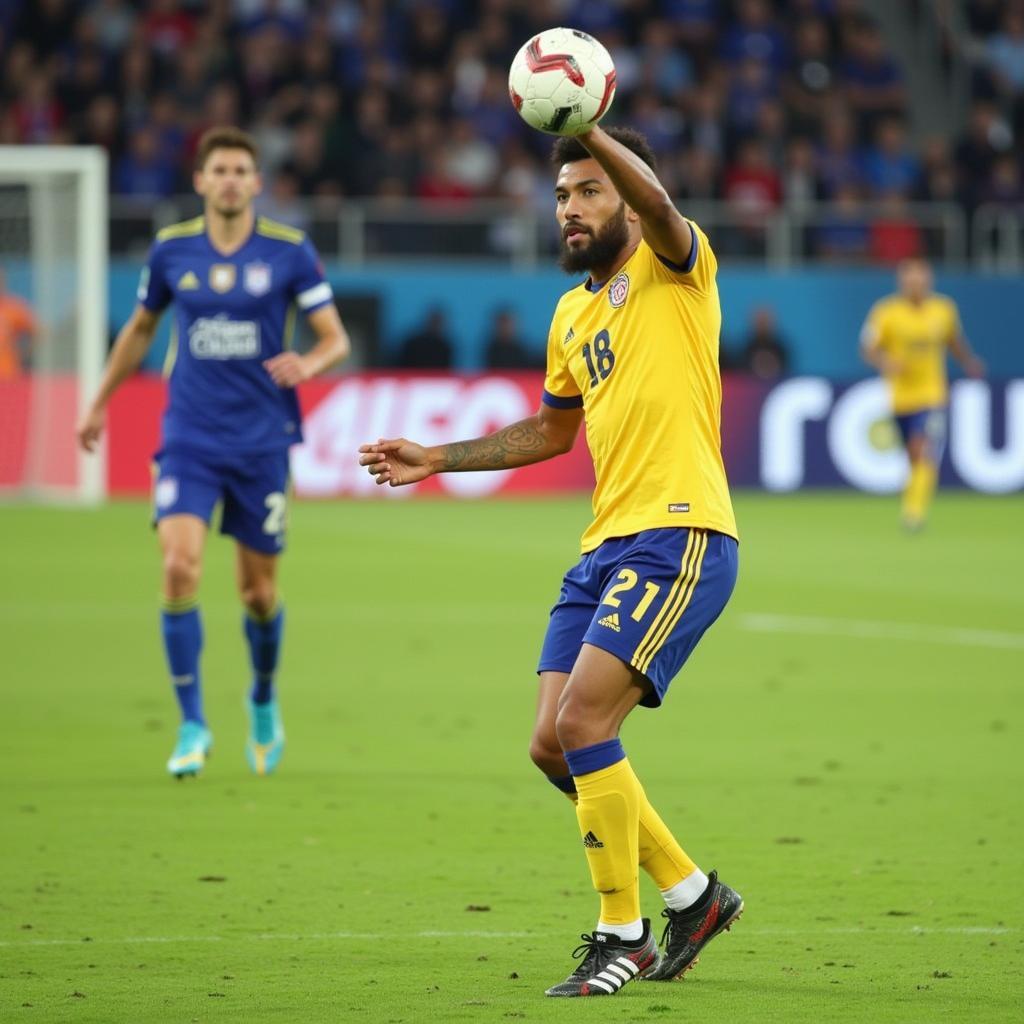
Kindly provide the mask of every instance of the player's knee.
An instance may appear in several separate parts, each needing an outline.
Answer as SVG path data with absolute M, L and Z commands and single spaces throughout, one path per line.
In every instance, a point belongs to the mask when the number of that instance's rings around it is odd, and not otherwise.
M 537 768 L 549 777 L 558 777 L 566 774 L 566 768 L 561 748 L 554 739 L 534 734 L 530 741 L 529 754 L 530 758 Z
M 585 713 L 583 708 L 575 701 L 569 699 L 564 701 L 558 712 L 555 723 L 557 738 L 562 751 L 576 750 L 595 742 L 590 736 L 593 730 L 593 724 Z
M 163 562 L 164 584 L 168 596 L 180 597 L 192 595 L 198 588 L 201 571 L 201 564 L 199 556 L 183 548 L 171 547 L 164 551 Z
M 241 599 L 248 611 L 259 618 L 265 618 L 273 611 L 277 600 L 276 589 L 272 581 L 259 580 L 248 582 L 241 587 Z

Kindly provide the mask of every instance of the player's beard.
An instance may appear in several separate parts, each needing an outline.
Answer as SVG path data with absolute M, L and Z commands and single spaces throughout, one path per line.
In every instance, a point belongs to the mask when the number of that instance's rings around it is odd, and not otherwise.
M 559 265 L 565 272 L 574 274 L 612 265 L 629 241 L 624 202 L 620 202 L 619 208 L 591 238 L 588 244 L 573 248 L 569 246 L 563 236 L 562 244 L 559 256 Z

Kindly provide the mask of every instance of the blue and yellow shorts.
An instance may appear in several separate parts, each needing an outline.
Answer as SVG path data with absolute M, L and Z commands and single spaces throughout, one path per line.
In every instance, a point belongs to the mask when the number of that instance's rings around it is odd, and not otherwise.
M 734 588 L 738 566 L 738 542 L 732 537 L 712 531 L 694 528 L 660 528 L 606 541 L 588 553 L 565 575 L 557 603 L 552 610 L 537 671 L 571 672 L 584 642 L 608 651 L 646 676 L 654 688 L 640 703 L 654 708 L 661 704 L 669 685 L 708 628 L 722 612 Z
M 905 446 L 914 437 L 923 435 L 927 439 L 934 462 L 941 462 L 946 440 L 946 420 L 945 409 L 941 407 L 931 407 L 905 414 L 893 416 Z

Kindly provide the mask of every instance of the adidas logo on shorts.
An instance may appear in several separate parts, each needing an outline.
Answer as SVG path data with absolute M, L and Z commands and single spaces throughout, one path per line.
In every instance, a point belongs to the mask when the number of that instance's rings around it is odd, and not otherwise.
M 599 625 L 612 629 L 616 632 L 621 632 L 618 613 L 610 613 L 598 621 Z

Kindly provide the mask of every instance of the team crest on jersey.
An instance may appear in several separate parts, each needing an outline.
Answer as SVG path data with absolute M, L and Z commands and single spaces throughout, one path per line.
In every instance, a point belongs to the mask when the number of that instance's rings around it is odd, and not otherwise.
M 629 284 L 629 280 L 628 275 L 624 272 L 620 272 L 611 283 L 609 288 L 608 295 L 610 305 L 615 308 L 623 306 L 628 296 Z
M 246 264 L 243 268 L 243 286 L 246 292 L 255 297 L 264 296 L 271 288 L 271 265 L 258 261 Z
M 236 280 L 236 266 L 228 263 L 217 263 L 210 266 L 208 279 L 210 288 L 214 291 L 222 294 L 228 292 L 234 287 Z

